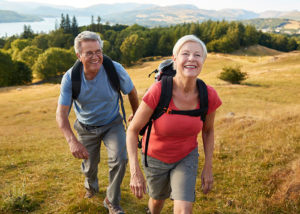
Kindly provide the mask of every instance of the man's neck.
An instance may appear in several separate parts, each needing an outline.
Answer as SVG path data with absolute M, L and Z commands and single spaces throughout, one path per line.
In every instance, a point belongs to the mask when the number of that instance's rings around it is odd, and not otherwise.
M 95 78 L 99 71 L 98 70 L 94 71 L 88 71 L 84 70 L 84 73 L 86 80 L 91 80 Z

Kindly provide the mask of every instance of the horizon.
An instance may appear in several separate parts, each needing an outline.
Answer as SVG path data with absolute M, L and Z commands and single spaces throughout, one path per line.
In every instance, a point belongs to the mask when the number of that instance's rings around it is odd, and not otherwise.
M 140 0 L 111 0 L 107 3 L 106 1 L 98 0 L 88 0 L 84 1 L 80 0 L 52 0 L 50 4 L 48 0 L 1 0 L 7 2 L 27 2 L 42 3 L 47 5 L 64 6 L 71 6 L 77 8 L 85 8 L 93 5 L 100 4 L 104 4 L 127 3 L 152 4 L 162 6 L 166 6 L 182 4 L 189 4 L 196 6 L 200 9 L 211 10 L 234 9 L 241 9 L 255 12 L 260 13 L 266 11 L 300 11 L 300 0 L 277 0 L 275 3 L 274 0 L 247 0 L 241 1 L 237 0 L 233 0 L 229 2 L 220 0 L 213 0 L 202 2 L 197 1 L 199 0 L 188 0 L 184 1 L 184 3 L 180 0 L 168 0 L 164 1 L 158 0 L 145 0 L 141 3 Z

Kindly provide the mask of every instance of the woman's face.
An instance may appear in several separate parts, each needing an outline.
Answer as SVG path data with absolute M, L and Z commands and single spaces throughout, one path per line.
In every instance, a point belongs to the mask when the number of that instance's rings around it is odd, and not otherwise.
M 177 56 L 173 56 L 173 59 L 175 63 L 175 67 L 178 74 L 183 76 L 186 77 L 196 77 L 200 74 L 204 62 L 203 51 L 202 47 L 199 43 L 195 42 L 186 42 L 181 48 L 179 51 Z

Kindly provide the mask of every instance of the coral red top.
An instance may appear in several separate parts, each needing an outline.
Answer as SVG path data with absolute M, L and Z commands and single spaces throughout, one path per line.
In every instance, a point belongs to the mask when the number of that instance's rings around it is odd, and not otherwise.
M 198 146 L 197 136 L 203 128 L 203 123 L 200 117 L 194 117 L 182 115 L 170 114 L 163 114 L 161 117 L 154 121 L 151 132 L 148 146 L 148 150 L 147 155 L 153 157 L 166 163 L 173 163 L 178 161 L 182 159 Z M 161 81 L 153 84 L 144 96 L 143 100 L 150 108 L 154 110 L 158 104 L 161 93 Z M 208 114 L 214 112 L 222 103 L 216 91 L 211 87 L 207 85 L 208 95 Z M 180 110 L 175 106 L 172 98 L 168 107 L 173 110 Z M 146 132 L 143 138 L 143 153 L 145 150 L 145 146 Z M 199 105 L 196 107 L 199 108 Z

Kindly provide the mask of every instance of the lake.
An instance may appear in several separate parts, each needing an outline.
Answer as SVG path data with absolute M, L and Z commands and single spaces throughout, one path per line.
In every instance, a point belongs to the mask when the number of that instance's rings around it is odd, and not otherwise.
M 47 33 L 52 30 L 54 30 L 56 25 L 59 27 L 60 21 L 60 17 L 55 17 L 57 18 L 46 18 L 45 17 L 43 21 L 35 22 L 20 22 L 4 23 L 0 23 L 0 38 L 2 37 L 11 36 L 16 34 L 20 35 L 24 30 L 24 25 L 30 25 L 32 30 L 35 32 L 33 33 L 39 33 L 43 32 Z M 89 25 L 91 22 L 91 17 L 76 17 L 77 22 L 79 27 L 80 26 L 85 25 Z

